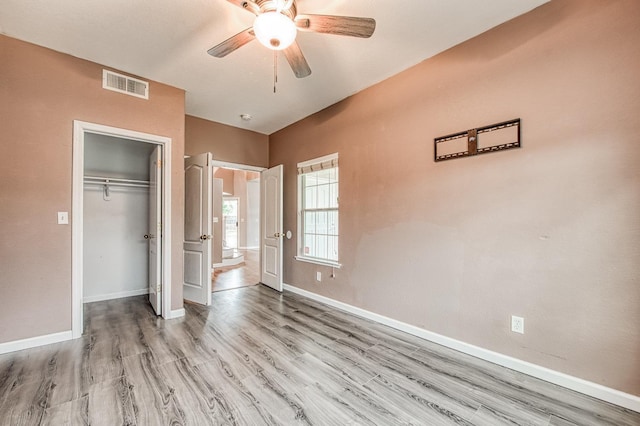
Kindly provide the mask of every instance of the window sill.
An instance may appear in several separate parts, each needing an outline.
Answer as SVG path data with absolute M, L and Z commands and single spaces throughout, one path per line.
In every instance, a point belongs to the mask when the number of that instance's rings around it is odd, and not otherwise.
M 335 268 L 340 269 L 342 265 L 340 263 L 332 261 L 327 260 L 317 259 L 300 256 L 295 256 L 294 258 L 299 261 L 325 266 L 331 267 Z

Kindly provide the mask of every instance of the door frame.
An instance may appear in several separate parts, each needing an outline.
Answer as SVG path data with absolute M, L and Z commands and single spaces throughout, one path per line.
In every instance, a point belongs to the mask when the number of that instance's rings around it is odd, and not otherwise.
M 215 159 L 215 153 L 213 153 L 212 167 L 218 167 L 232 169 L 240 170 L 257 172 L 261 173 L 269 168 L 268 167 L 254 166 L 237 163 L 230 162 L 218 160 Z M 259 256 L 260 260 L 259 265 L 260 271 L 262 268 L 262 251 L 261 244 L 259 244 Z M 262 214 L 262 207 L 260 202 L 260 217 Z M 262 222 L 262 220 L 259 221 Z
M 162 260 L 162 278 L 161 282 L 162 300 L 162 318 L 171 318 L 171 256 L 171 159 L 172 153 L 171 138 L 93 123 L 74 120 L 73 125 L 72 172 L 72 209 L 71 213 L 72 221 L 72 275 L 71 279 L 72 301 L 72 339 L 82 337 L 83 327 L 83 233 L 84 212 L 83 203 L 84 158 L 85 134 L 97 134 L 133 140 L 158 145 L 162 147 L 162 204 L 161 214 L 162 240 L 161 244 Z
M 255 166 L 248 165 L 218 160 L 215 159 L 215 154 L 213 154 L 213 159 L 211 163 L 213 167 L 218 167 L 232 169 L 240 170 L 257 172 L 261 172 L 268 169 L 267 167 Z

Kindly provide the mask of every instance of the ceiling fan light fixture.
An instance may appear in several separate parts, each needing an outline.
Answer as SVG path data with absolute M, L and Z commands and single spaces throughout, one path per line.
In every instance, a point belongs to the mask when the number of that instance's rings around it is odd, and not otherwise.
M 275 11 L 269 11 L 261 14 L 257 16 L 254 22 L 253 28 L 255 35 L 259 42 L 268 48 L 274 50 L 283 50 L 290 46 L 295 40 L 297 33 L 297 29 L 295 24 L 290 18 L 279 12 Z

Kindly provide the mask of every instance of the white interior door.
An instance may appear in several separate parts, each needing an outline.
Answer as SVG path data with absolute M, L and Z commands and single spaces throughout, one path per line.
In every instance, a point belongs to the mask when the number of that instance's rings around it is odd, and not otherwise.
M 283 187 L 282 179 L 283 173 L 283 166 L 279 165 L 262 172 L 261 177 L 261 281 L 262 283 L 280 292 L 283 290 L 282 263 L 283 219 L 282 215 Z
M 149 299 L 150 303 L 157 315 L 161 315 L 162 279 L 162 267 L 161 254 L 162 234 L 161 223 L 162 225 L 161 213 L 162 191 L 161 178 L 162 174 L 161 163 L 161 146 L 156 146 L 149 159 L 149 178 L 150 182 L 149 199 L 149 232 L 144 236 L 148 240 L 149 262 L 149 271 L 148 275 L 149 283 Z
M 212 205 L 211 201 L 212 169 L 211 163 L 212 153 L 204 153 L 185 159 L 185 218 L 183 253 L 184 270 L 183 285 L 183 299 L 205 305 L 211 305 L 211 245 Z

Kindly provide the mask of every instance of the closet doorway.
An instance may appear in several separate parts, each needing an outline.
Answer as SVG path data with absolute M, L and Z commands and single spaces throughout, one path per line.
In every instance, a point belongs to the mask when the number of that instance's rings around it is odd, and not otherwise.
M 81 336 L 83 328 L 83 303 L 137 295 L 148 294 L 149 302 L 156 313 L 170 318 L 170 287 L 164 277 L 170 277 L 171 260 L 170 255 L 170 170 L 171 142 L 169 138 L 89 123 L 76 121 L 74 125 L 73 158 L 72 263 L 72 330 L 74 339 Z

